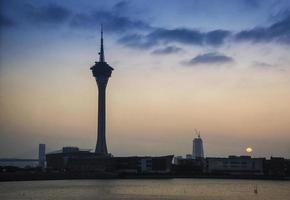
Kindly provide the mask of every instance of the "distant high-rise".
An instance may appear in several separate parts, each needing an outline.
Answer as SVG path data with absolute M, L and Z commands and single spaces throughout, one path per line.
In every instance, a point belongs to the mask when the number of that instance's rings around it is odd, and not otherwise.
M 101 45 L 99 55 L 99 62 L 95 62 L 95 65 L 90 68 L 92 71 L 94 77 L 95 77 L 98 87 L 98 121 L 97 138 L 97 142 L 96 146 L 95 153 L 103 155 L 107 155 L 108 154 L 106 142 L 106 88 L 108 80 L 111 75 L 113 68 L 106 63 L 105 60 L 104 52 L 103 39 L 103 30 L 101 26 Z
M 202 158 L 204 157 L 203 144 L 203 142 L 200 136 L 200 135 L 199 133 L 197 138 L 194 138 L 193 142 L 192 157 L 193 159 L 197 159 Z
M 45 144 L 39 144 L 39 165 L 41 168 L 45 168 L 46 155 L 45 152 Z

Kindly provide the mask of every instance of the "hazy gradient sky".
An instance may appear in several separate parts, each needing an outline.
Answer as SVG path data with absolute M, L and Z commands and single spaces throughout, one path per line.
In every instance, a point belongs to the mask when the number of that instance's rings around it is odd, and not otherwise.
M 253 156 L 279 156 L 290 157 L 290 4 L 287 0 L 202 0 L 181 1 L 177 0 L 99 1 L 79 1 L 1 0 L 0 33 L 0 157 L 36 157 L 38 143 L 46 143 L 48 152 L 66 146 L 78 146 L 82 148 L 94 149 L 96 144 L 97 90 L 96 83 L 89 69 L 98 58 L 100 29 L 100 24 L 104 23 L 105 35 L 105 54 L 107 62 L 115 68 L 107 88 L 107 140 L 108 150 L 114 155 L 161 155 L 165 154 L 184 155 L 191 152 L 194 128 L 200 129 L 204 144 L 206 156 L 245 155 L 245 148 L 249 146 L 254 149 Z

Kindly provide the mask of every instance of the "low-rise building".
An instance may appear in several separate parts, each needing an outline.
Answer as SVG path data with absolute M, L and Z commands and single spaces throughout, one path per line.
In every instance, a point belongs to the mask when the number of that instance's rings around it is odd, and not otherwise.
M 103 156 L 93 153 L 88 150 L 82 150 L 76 147 L 65 147 L 60 150 L 46 154 L 47 166 L 48 170 L 62 171 L 75 172 L 114 172 L 119 173 L 142 174 L 155 174 L 153 173 L 159 174 L 170 173 L 171 171 L 173 155 L 156 157 L 146 156 L 119 157 L 107 156 Z
M 3 167 L 9 167 L 26 168 L 35 168 L 39 166 L 39 160 L 37 159 L 23 159 L 7 158 L 2 158 L 4 159 L 0 159 L 0 166 Z
M 182 160 L 183 159 L 182 156 L 175 156 L 173 160 L 173 164 L 178 165 L 181 159 Z
M 90 150 L 84 150 L 80 149 L 77 147 L 64 147 L 60 150 L 59 150 L 46 154 L 47 169 L 49 170 L 64 171 L 76 169 L 75 165 L 79 162 L 78 167 L 82 167 L 81 166 L 82 163 L 86 163 L 95 156 L 95 154 L 90 152 Z
M 285 176 L 286 168 L 287 168 L 286 165 L 285 159 L 281 157 L 272 157 L 268 160 L 266 160 L 265 165 L 265 174 L 272 177 L 281 177 Z
M 152 157 L 150 156 L 143 156 L 123 157 L 113 157 L 114 162 L 115 166 L 115 170 L 119 173 L 123 173 L 148 174 L 161 174 L 170 173 L 172 168 L 172 163 L 173 155 L 169 155 L 167 156 Z
M 179 160 L 177 164 L 174 164 L 174 166 L 173 170 L 176 175 L 200 175 L 203 173 L 203 169 L 204 159 L 201 158 L 197 159 L 188 159 L 184 158 Z
M 207 158 L 205 159 L 204 172 L 210 174 L 216 174 L 235 175 L 263 175 L 264 173 L 264 166 L 265 158 L 252 158 L 249 156 L 230 156 L 227 158 Z

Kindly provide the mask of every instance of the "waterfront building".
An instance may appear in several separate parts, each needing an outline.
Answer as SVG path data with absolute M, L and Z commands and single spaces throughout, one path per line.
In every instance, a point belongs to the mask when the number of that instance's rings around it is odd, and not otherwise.
M 98 154 L 90 152 L 90 150 L 84 149 L 83 150 L 76 147 L 64 147 L 60 150 L 49 153 L 46 155 L 47 163 L 47 169 L 51 171 L 82 172 L 88 173 L 91 172 L 112 172 L 118 174 L 126 173 L 133 174 L 162 174 L 171 172 L 171 164 L 173 156 L 174 155 L 156 157 L 146 156 L 117 157 L 107 156 L 108 155 L 101 156 Z
M 45 150 L 45 144 L 39 144 L 38 155 L 38 159 L 24 158 L 1 158 L 0 161 L 0 166 L 3 167 L 8 167 L 26 169 L 35 168 L 39 167 L 43 169 L 45 168 L 46 159 Z
M 286 159 L 284 160 L 285 164 L 285 175 L 286 177 L 290 177 L 290 159 Z
M 269 175 L 267 176 L 277 177 L 281 177 L 285 176 L 285 172 L 287 171 L 287 163 L 285 159 L 281 157 L 272 157 L 268 160 L 266 160 L 265 165 L 265 174 Z
M 178 165 L 179 161 L 183 159 L 182 156 L 175 156 L 173 162 L 173 164 Z
M 84 158 L 88 159 L 96 156 L 95 155 L 95 154 L 90 152 L 90 150 L 86 149 L 80 149 L 77 147 L 63 147 L 62 149 L 55 151 L 51 152 L 47 154 L 46 155 L 47 169 L 51 170 L 60 171 L 64 171 L 68 169 L 71 165 L 69 164 L 75 160 L 77 160 L 79 163 L 83 157 Z
M 173 170 L 174 174 L 179 175 L 201 175 L 203 172 L 203 168 L 204 160 L 202 159 L 192 159 L 182 158 L 180 159 L 179 159 L 177 164 L 175 164 Z
M 265 158 L 252 158 L 249 156 L 230 156 L 227 158 L 215 158 L 211 157 L 205 159 L 204 172 L 208 174 L 216 174 L 235 175 L 263 175 L 264 173 L 264 166 Z
M 9 167 L 24 168 L 28 169 L 29 168 L 35 168 L 39 166 L 39 160 L 37 159 L 25 159 L 9 158 L 1 158 L 0 161 L 0 166 L 3 167 Z
M 167 156 L 159 156 L 155 157 L 149 156 L 141 156 L 121 157 L 113 157 L 114 162 L 115 164 L 115 168 L 116 172 L 125 174 L 163 174 L 170 173 L 172 168 L 172 163 L 173 155 L 169 155 Z

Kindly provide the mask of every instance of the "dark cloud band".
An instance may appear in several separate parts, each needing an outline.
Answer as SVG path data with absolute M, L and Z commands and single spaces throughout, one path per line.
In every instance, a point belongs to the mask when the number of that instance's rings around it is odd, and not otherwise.
M 0 27 L 3 28 L 7 28 L 12 27 L 16 25 L 15 21 L 11 19 L 10 18 L 5 16 L 2 14 L 0 14 Z
M 168 46 L 164 48 L 160 48 L 153 51 L 150 53 L 157 55 L 164 55 L 176 53 L 181 52 L 182 50 L 181 48 L 173 46 Z
M 280 42 L 290 44 L 290 14 L 281 20 L 266 28 L 256 28 L 239 32 L 240 33 L 236 34 L 235 39 L 239 41 L 243 41 L 262 42 L 276 41 Z
M 50 4 L 46 6 L 41 7 L 37 7 L 29 4 L 30 5 L 26 4 L 25 7 L 25 15 L 28 21 L 32 22 L 33 23 L 46 25 L 44 24 L 61 24 L 67 20 L 72 14 L 73 13 L 69 10 L 61 6 L 54 4 Z
M 198 55 L 190 60 L 190 61 L 183 63 L 186 65 L 192 66 L 197 65 L 205 64 L 209 65 L 214 64 L 221 64 L 232 63 L 234 61 L 233 58 L 230 57 L 223 54 L 222 54 L 215 52 L 209 52 L 211 53 L 207 53 Z
M 127 9 L 129 5 L 128 1 L 122 1 L 117 3 L 110 9 L 105 10 L 103 9 L 95 10 L 87 12 L 76 13 L 63 6 L 55 4 L 49 4 L 45 6 L 41 6 L 26 4 L 23 5 L 22 16 L 17 19 L 13 20 L 2 15 L 0 17 L 0 24 L 2 28 L 15 26 L 21 20 L 27 22 L 31 25 L 60 25 L 69 24 L 71 28 L 76 29 L 94 30 L 99 27 L 102 22 L 107 32 L 112 32 L 123 33 L 119 38 L 118 42 L 126 46 L 134 48 L 145 49 L 160 45 L 175 45 L 175 43 L 190 45 L 205 46 L 209 46 L 216 47 L 224 44 L 228 41 L 235 42 L 241 42 L 245 41 L 254 42 L 270 42 L 274 41 L 289 45 L 290 43 L 290 13 L 288 10 L 283 18 L 267 27 L 258 27 L 251 29 L 241 31 L 236 33 L 226 30 L 215 30 L 207 32 L 203 32 L 195 29 L 183 28 L 168 29 L 159 27 L 153 27 L 148 23 L 143 20 L 135 19 L 126 15 L 120 11 Z M 245 1 L 246 4 L 255 5 L 252 1 Z
M 289 15 L 277 22 L 268 27 L 257 27 L 252 29 L 241 31 L 237 33 L 232 32 L 227 30 L 216 30 L 208 32 L 202 32 L 198 30 L 193 30 L 184 28 L 182 29 L 168 29 L 158 28 L 146 35 L 138 34 L 140 35 L 135 34 L 134 37 L 128 37 L 128 35 L 123 36 L 119 41 L 121 43 L 130 47 L 137 48 L 148 48 L 157 45 L 162 44 L 177 43 L 190 45 L 207 46 L 218 46 L 223 45 L 226 41 L 239 42 L 245 41 L 252 42 L 271 42 L 273 41 L 289 45 L 290 43 L 290 13 Z

